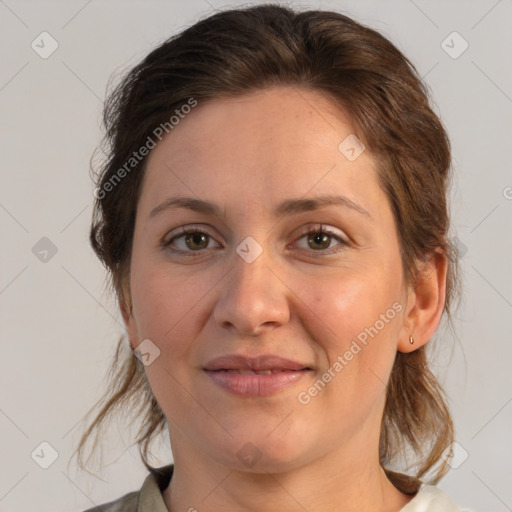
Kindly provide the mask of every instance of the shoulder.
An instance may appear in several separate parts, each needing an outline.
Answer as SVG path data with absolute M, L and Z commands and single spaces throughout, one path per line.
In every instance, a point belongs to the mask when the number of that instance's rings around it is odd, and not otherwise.
M 436 486 L 428 485 L 423 484 L 416 495 L 406 506 L 402 508 L 400 512 L 465 512 L 452 501 L 451 497 Z
M 96 506 L 83 512 L 167 512 L 162 495 L 162 491 L 166 488 L 171 479 L 173 471 L 173 464 L 156 469 L 151 469 L 140 490 L 129 493 L 113 501 Z
M 139 499 L 140 491 L 131 492 L 113 501 L 93 507 L 83 512 L 137 512 Z

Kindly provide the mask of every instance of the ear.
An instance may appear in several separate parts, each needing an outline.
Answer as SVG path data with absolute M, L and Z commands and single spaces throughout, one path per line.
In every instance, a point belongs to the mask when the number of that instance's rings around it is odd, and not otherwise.
M 129 276 L 123 280 L 121 293 L 118 293 L 118 301 L 120 309 L 125 326 L 130 345 L 133 351 L 139 344 L 139 339 L 137 326 L 133 314 L 133 309 L 131 299 L 131 293 L 129 283 Z
M 419 263 L 419 274 L 413 288 L 410 289 L 407 301 L 406 316 L 399 335 L 397 350 L 404 353 L 411 352 L 426 344 L 433 336 L 439 324 L 444 309 L 446 294 L 447 256 L 443 253 L 437 250 L 426 262 Z M 411 344 L 410 336 L 415 341 Z

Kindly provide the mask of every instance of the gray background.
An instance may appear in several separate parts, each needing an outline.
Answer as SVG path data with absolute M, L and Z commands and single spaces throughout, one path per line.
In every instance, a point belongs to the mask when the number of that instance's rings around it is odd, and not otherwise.
M 89 177 L 89 160 L 101 137 L 100 114 L 108 78 L 132 65 L 165 38 L 218 8 L 242 4 L 200 0 L 183 2 L 41 1 L 0 0 L 1 75 L 0 80 L 2 180 L 0 203 L 2 246 L 0 283 L 1 367 L 0 416 L 0 511 L 78 511 L 109 500 L 140 487 L 146 472 L 123 424 L 111 426 L 99 479 L 76 469 L 75 461 L 67 462 L 84 426 L 83 417 L 100 396 L 105 385 L 104 376 L 122 327 L 114 300 L 104 291 L 104 272 L 87 243 L 93 187 Z M 511 1 L 358 1 L 345 1 L 289 2 L 293 6 L 339 10 L 383 32 L 411 58 L 433 91 L 434 100 L 451 136 L 456 176 L 452 192 L 453 217 L 461 252 L 461 267 L 465 284 L 463 301 L 456 315 L 456 336 L 446 336 L 437 347 L 434 368 L 447 389 L 456 424 L 458 445 L 450 474 L 439 484 L 462 506 L 475 511 L 512 511 L 511 469 L 512 461 L 511 310 L 512 306 L 511 241 L 512 176 L 510 171 L 512 134 Z M 58 49 L 45 60 L 31 48 L 32 41 L 49 50 L 51 40 L 38 37 L 45 30 L 58 42 Z M 168 442 L 165 437 L 152 462 L 162 465 L 170 461 Z M 48 442 L 59 456 L 46 470 L 39 466 L 51 462 L 52 449 L 39 443 Z

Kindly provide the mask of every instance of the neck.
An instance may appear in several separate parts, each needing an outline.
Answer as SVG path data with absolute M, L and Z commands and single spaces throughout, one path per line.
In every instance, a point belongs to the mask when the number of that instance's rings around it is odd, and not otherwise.
M 280 511 L 284 512 L 300 510 L 330 512 L 397 512 L 412 498 L 397 490 L 387 478 L 378 461 L 363 457 L 359 454 L 336 451 L 301 467 L 282 472 L 255 473 L 236 470 L 217 463 L 208 458 L 194 457 L 189 451 L 185 458 L 179 453 L 174 453 L 175 463 L 174 473 L 170 484 L 164 492 L 164 500 L 170 512 L 189 512 L 193 511 L 210 512 L 221 510 L 252 512 Z M 348 465 L 339 461 L 352 461 Z

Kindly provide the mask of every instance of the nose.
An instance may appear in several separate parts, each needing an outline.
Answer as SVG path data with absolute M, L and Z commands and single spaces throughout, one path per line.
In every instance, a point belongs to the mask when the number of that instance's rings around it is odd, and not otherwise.
M 290 291 L 280 277 L 277 268 L 264 256 L 265 252 L 254 261 L 249 263 L 237 255 L 234 255 L 235 262 L 231 271 L 227 275 L 220 295 L 214 307 L 213 314 L 216 321 L 222 328 L 230 330 L 237 335 L 254 336 L 287 323 L 290 317 L 289 304 L 288 300 Z

